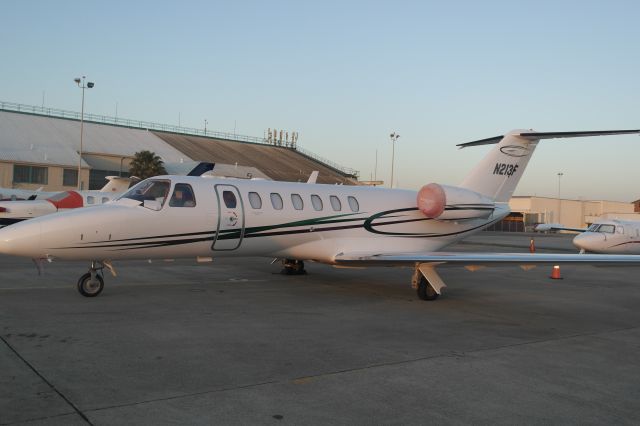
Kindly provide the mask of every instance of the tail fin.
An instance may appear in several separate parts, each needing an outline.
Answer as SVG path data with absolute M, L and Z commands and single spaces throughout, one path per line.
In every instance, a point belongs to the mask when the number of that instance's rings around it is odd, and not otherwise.
M 490 197 L 497 202 L 508 202 L 512 195 L 540 139 L 562 138 L 640 133 L 640 130 L 583 131 L 573 132 L 539 132 L 514 130 L 503 136 L 494 137 L 457 145 L 462 148 L 490 144 L 497 144 L 471 172 L 464 180 L 460 186 Z
M 100 192 L 125 192 L 129 187 L 132 181 L 138 178 L 132 177 L 127 177 L 109 176 L 105 177 L 108 181 L 106 185 L 100 189 Z

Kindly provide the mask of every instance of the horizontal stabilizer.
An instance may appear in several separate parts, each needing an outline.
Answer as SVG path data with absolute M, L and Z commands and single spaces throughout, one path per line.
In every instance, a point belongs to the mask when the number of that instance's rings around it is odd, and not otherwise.
M 613 135 L 630 134 L 636 134 L 640 133 L 640 130 L 607 130 L 603 131 L 584 131 L 562 132 L 522 132 L 513 135 L 533 140 L 545 139 L 566 138 Z M 503 135 L 455 145 L 461 148 L 484 145 L 489 145 L 499 143 L 505 135 Z

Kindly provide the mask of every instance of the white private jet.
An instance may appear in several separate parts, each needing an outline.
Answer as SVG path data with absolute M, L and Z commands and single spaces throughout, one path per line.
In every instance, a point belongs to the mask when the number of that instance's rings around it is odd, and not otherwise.
M 563 230 L 567 231 L 580 232 L 573 240 L 573 244 L 583 253 L 620 254 L 640 254 L 640 221 L 622 220 L 613 219 L 615 220 L 601 220 L 592 224 L 587 228 L 572 228 L 564 227 L 559 224 L 541 224 L 534 228 L 538 231 L 559 231 Z
M 140 179 L 133 177 L 129 177 L 107 176 L 108 183 L 100 190 L 50 192 L 46 192 L 50 195 L 44 199 L 38 199 L 23 201 L 0 201 L 0 228 L 25 220 L 34 218 L 65 210 L 97 205 L 106 203 L 118 197 L 130 187 L 130 183 Z
M 308 260 L 344 267 L 379 266 L 410 266 L 414 268 L 412 283 L 421 299 L 435 300 L 445 285 L 436 271 L 437 266 L 460 265 L 568 263 L 640 265 L 640 256 L 583 254 L 479 253 L 440 252 L 443 248 L 504 218 L 509 212 L 508 202 L 540 139 L 640 133 L 640 130 L 543 133 L 517 129 L 504 135 L 459 145 L 463 147 L 490 144 L 497 144 L 458 187 L 431 183 L 417 191 L 369 187 L 269 181 L 171 176 L 154 177 L 139 183 L 114 202 L 89 209 L 78 209 L 25 221 L 0 230 L 0 253 L 34 258 L 40 262 L 58 259 L 90 261 L 89 271 L 78 279 L 77 288 L 83 296 L 97 296 L 105 286 L 102 271 L 105 267 L 114 273 L 112 261 L 128 259 L 166 259 L 192 257 L 201 262 L 224 256 L 261 256 L 284 259 L 286 271 L 303 272 L 303 261 Z

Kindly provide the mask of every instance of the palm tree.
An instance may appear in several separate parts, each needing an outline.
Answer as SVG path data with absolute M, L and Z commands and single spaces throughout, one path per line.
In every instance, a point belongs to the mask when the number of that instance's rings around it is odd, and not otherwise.
M 146 150 L 145 150 L 134 153 L 134 158 L 131 162 L 129 172 L 132 176 L 136 176 L 141 179 L 145 179 L 149 177 L 166 174 L 163 162 L 161 158 L 153 152 Z

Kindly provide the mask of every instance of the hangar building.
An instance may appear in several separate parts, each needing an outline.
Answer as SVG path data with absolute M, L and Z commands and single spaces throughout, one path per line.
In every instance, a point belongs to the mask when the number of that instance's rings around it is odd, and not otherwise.
M 79 161 L 81 170 L 80 180 L 82 189 L 100 189 L 108 175 L 128 176 L 129 164 L 136 152 L 147 149 L 160 156 L 165 163 L 182 163 L 196 161 L 214 162 L 227 175 L 241 177 L 267 177 L 275 180 L 305 181 L 313 170 L 320 171 L 318 183 L 358 184 L 356 171 L 332 163 L 296 146 L 277 146 L 268 144 L 266 139 L 125 119 L 85 113 L 81 159 L 78 153 L 80 145 L 80 113 L 76 112 L 5 102 L 0 102 L 0 187 L 30 189 L 43 188 L 50 191 L 75 189 L 77 185 Z
M 567 227 L 578 228 L 585 228 L 599 219 L 640 220 L 640 214 L 635 209 L 634 203 L 629 202 L 579 200 L 563 199 L 532 196 L 513 196 L 509 203 L 512 213 L 500 222 L 487 229 L 491 230 L 517 232 L 532 231 L 537 224 L 546 223 L 562 224 Z

